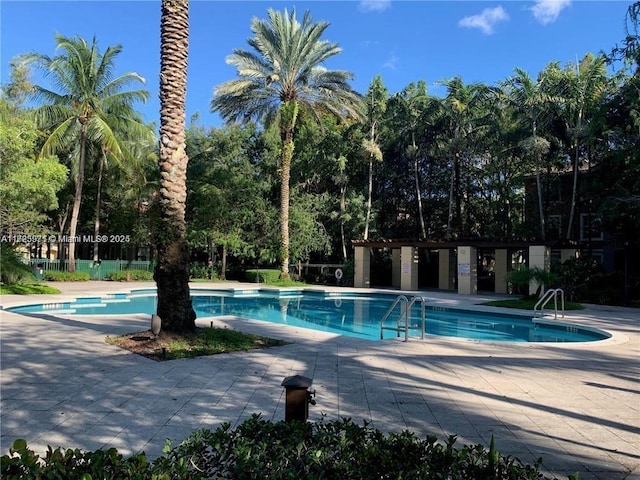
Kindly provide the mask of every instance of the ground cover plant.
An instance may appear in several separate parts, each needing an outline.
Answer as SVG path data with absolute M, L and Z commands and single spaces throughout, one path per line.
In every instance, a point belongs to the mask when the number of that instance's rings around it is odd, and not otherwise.
M 162 456 L 151 462 L 141 453 L 126 458 L 114 449 L 85 452 L 75 449 L 50 449 L 42 459 L 31 451 L 24 440 L 17 440 L 8 453 L 1 458 L 0 477 L 7 479 L 50 478 L 115 479 L 171 479 L 196 480 L 216 478 L 233 479 L 305 479 L 366 480 L 370 479 L 529 480 L 549 478 L 540 473 L 541 460 L 530 466 L 511 456 L 503 456 L 495 449 L 493 439 L 488 449 L 481 445 L 457 445 L 455 435 L 440 443 L 435 436 L 419 437 L 407 430 L 399 433 L 384 433 L 366 424 L 361 426 L 346 418 L 329 422 L 269 422 L 255 415 L 233 429 L 227 423 L 215 430 L 197 430 L 177 446 L 166 445 Z M 568 478 L 577 480 L 577 474 Z
M 159 361 L 210 355 L 285 345 L 286 342 L 257 335 L 249 334 L 226 328 L 205 327 L 207 328 L 198 328 L 194 331 L 180 333 L 163 331 L 156 337 L 151 331 L 137 332 L 115 337 L 110 336 L 106 338 L 107 343 L 114 345 L 140 355 Z

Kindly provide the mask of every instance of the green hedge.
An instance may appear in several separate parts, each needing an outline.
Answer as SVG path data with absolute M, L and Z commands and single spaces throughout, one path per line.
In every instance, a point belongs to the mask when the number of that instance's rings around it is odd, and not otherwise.
M 122 270 L 120 271 L 115 271 L 108 274 L 106 278 L 112 281 L 149 281 L 153 280 L 153 272 L 142 270 Z
M 1 458 L 0 478 L 6 479 L 49 478 L 74 478 L 86 480 L 109 479 L 173 479 L 196 480 L 211 478 L 240 479 L 308 479 L 365 480 L 372 479 L 529 480 L 546 478 L 540 473 L 540 460 L 532 466 L 523 464 L 516 458 L 500 455 L 493 446 L 493 439 L 489 450 L 480 445 L 457 446 L 454 435 L 441 444 L 433 435 L 422 439 L 407 431 L 386 434 L 367 425 L 360 426 L 347 419 L 325 423 L 287 422 L 272 423 L 253 416 L 233 430 L 228 423 L 214 431 L 198 430 L 174 449 L 166 444 L 164 455 L 149 463 L 143 453 L 126 458 L 113 449 L 91 452 L 68 449 L 50 449 L 43 459 L 29 451 L 25 440 L 17 440 L 8 454 Z
M 45 271 L 43 275 L 43 279 L 47 281 L 75 282 L 84 281 L 90 281 L 90 274 L 87 272 L 77 272 L 55 271 L 51 270 L 49 271 Z

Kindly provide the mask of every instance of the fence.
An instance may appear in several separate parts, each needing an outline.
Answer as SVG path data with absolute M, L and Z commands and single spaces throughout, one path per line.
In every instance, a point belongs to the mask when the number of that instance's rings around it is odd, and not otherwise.
M 89 273 L 91 279 L 100 280 L 105 279 L 110 273 L 123 270 L 140 270 L 151 271 L 153 266 L 151 261 L 108 260 L 101 260 L 97 262 L 90 260 L 75 260 L 76 272 L 85 272 Z M 68 260 L 60 260 L 38 259 L 30 259 L 30 265 L 38 278 L 47 271 L 68 271 Z

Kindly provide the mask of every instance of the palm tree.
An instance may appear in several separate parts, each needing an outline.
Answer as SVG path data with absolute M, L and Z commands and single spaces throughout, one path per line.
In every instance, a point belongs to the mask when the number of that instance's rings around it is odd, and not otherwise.
M 56 35 L 57 49 L 64 52 L 52 58 L 41 54 L 32 54 L 24 57 L 25 62 L 32 62 L 48 76 L 53 77 L 53 83 L 61 90 L 57 92 L 39 85 L 33 85 L 33 97 L 46 103 L 35 111 L 39 126 L 49 132 L 41 151 L 42 156 L 65 152 L 71 162 L 75 191 L 69 229 L 69 252 L 68 259 L 69 271 L 75 271 L 75 239 L 82 198 L 87 155 L 88 142 L 101 145 L 117 157 L 122 157 L 124 149 L 113 127 L 117 123 L 132 128 L 138 128 L 137 117 L 132 116 L 132 105 L 137 101 L 146 101 L 148 93 L 144 90 L 125 90 L 131 83 L 144 83 L 144 79 L 136 73 L 130 72 L 114 78 L 113 74 L 115 59 L 123 48 L 118 45 L 107 48 L 103 55 L 99 52 L 95 37 L 90 45 L 81 37 L 72 38 Z
M 373 80 L 368 90 L 366 97 L 367 125 L 369 133 L 369 137 L 363 141 L 363 147 L 368 156 L 369 161 L 368 190 L 367 208 L 364 233 L 363 238 L 368 239 L 372 207 L 373 187 L 373 170 L 374 160 L 381 162 L 383 159 L 382 151 L 379 145 L 379 127 L 387 107 L 388 91 L 384 85 L 381 76 L 377 75 Z
M 527 72 L 517 67 L 514 74 L 504 83 L 515 106 L 522 114 L 530 129 L 531 136 L 522 143 L 532 155 L 535 160 L 537 196 L 540 224 L 540 236 L 544 239 L 546 235 L 545 228 L 545 221 L 540 174 L 540 168 L 541 156 L 548 152 L 550 145 L 548 141 L 538 135 L 538 128 L 547 115 L 549 103 L 554 100 L 554 96 L 548 93 L 546 70 L 540 73 L 537 80 L 533 80 Z
M 353 74 L 345 71 L 329 70 L 322 66 L 324 61 L 342 51 L 337 44 L 319 39 L 329 24 L 325 22 L 314 23 L 308 11 L 300 23 L 296 18 L 295 9 L 289 14 L 286 9 L 284 13 L 268 9 L 269 20 L 253 18 L 251 27 L 254 37 L 247 41 L 256 52 L 237 49 L 226 59 L 227 63 L 236 67 L 239 78 L 220 84 L 215 88 L 211 108 L 227 122 L 256 120 L 268 123 L 275 121 L 278 127 L 282 146 L 280 172 L 281 187 L 280 202 L 281 246 L 280 250 L 281 278 L 289 278 L 289 192 L 290 170 L 294 148 L 294 135 L 300 113 L 307 113 L 317 118 L 317 112 L 329 113 L 339 117 L 361 118 L 361 98 L 347 85 Z
M 410 142 L 406 149 L 407 156 L 413 161 L 414 179 L 418 209 L 421 239 L 425 239 L 427 235 L 425 224 L 423 211 L 422 192 L 419 171 L 419 161 L 423 154 L 419 152 L 419 148 L 416 142 L 416 133 L 418 133 L 421 118 L 426 113 L 430 100 L 427 94 L 426 83 L 422 80 L 416 83 L 411 83 L 401 92 L 392 97 L 393 102 L 398 106 L 399 121 L 402 123 L 399 127 L 401 135 L 406 138 Z
M 100 218 L 103 182 L 105 171 L 112 165 L 131 179 L 135 176 L 139 177 L 142 169 L 143 162 L 148 159 L 148 153 L 153 148 L 155 141 L 155 136 L 152 128 L 144 125 L 142 118 L 138 113 L 131 111 L 130 119 L 137 119 L 135 123 L 129 121 L 125 122 L 117 122 L 113 125 L 113 129 L 121 140 L 121 144 L 125 146 L 122 156 L 113 155 L 106 145 L 94 145 L 93 151 L 96 161 L 98 170 L 97 175 L 96 201 L 94 221 L 94 237 L 93 258 L 94 262 L 99 261 L 99 248 Z
M 591 124 L 597 109 L 604 98 L 608 81 L 604 56 L 595 57 L 591 54 L 587 54 L 579 63 L 564 70 L 562 75 L 564 95 L 564 101 L 566 120 L 574 151 L 573 168 L 573 184 L 569 218 L 566 238 L 571 240 L 578 190 L 578 176 L 580 168 L 581 148 L 583 139 L 590 143 L 593 139 L 593 129 Z
M 185 238 L 186 226 L 185 214 L 186 202 L 186 177 L 188 158 L 185 149 L 185 115 L 189 29 L 189 0 L 162 0 L 161 11 L 160 115 L 160 137 L 159 164 L 161 176 L 159 196 L 160 200 L 160 220 L 156 242 L 158 259 L 154 275 L 157 286 L 157 314 L 161 319 L 163 331 L 195 331 L 195 313 L 192 306 L 189 289 L 189 249 Z
M 490 94 L 495 93 L 495 89 L 482 84 L 474 83 L 465 85 L 460 76 L 443 82 L 447 89 L 447 96 L 441 100 L 445 116 L 448 120 L 451 138 L 449 148 L 449 152 L 452 157 L 452 173 L 450 186 L 448 218 L 447 222 L 446 239 L 451 238 L 453 227 L 453 209 L 455 205 L 458 235 L 463 234 L 462 210 L 460 184 L 461 180 L 461 162 L 468 156 L 473 137 L 481 126 L 483 117 L 486 113 L 483 108 Z

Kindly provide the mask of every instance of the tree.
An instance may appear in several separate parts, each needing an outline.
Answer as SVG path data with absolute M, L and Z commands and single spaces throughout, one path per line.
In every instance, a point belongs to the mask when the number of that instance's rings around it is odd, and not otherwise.
M 365 101 L 367 114 L 366 121 L 366 125 L 368 132 L 368 137 L 363 143 L 364 150 L 367 152 L 369 161 L 368 192 L 366 216 L 363 238 L 368 240 L 371 215 L 373 191 L 373 170 L 374 160 L 380 162 L 383 160 L 382 151 L 379 144 L 379 130 L 378 128 L 386 110 L 388 98 L 388 91 L 384 85 L 381 76 L 377 75 L 373 80 L 367 92 Z
M 390 103 L 398 110 L 396 119 L 399 123 L 397 133 L 408 142 L 405 149 L 406 155 L 413 163 L 413 167 L 415 187 L 421 238 L 423 239 L 427 237 L 423 211 L 422 193 L 420 177 L 419 161 L 423 153 L 419 151 L 419 147 L 416 141 L 416 134 L 419 134 L 418 130 L 421 118 L 427 110 L 430 100 L 427 94 L 426 84 L 423 80 L 416 83 L 411 83 L 399 93 L 393 96 Z
M 195 314 L 190 296 L 189 285 L 189 249 L 185 238 L 186 226 L 185 214 L 186 204 L 186 176 L 188 161 L 185 149 L 185 106 L 187 74 L 189 28 L 189 0 L 163 0 L 161 6 L 161 48 L 160 83 L 160 137 L 159 166 L 161 174 L 159 197 L 160 211 L 159 225 L 156 241 L 158 259 L 154 275 L 157 286 L 157 314 L 161 317 L 162 330 L 177 332 L 195 330 Z
M 27 234 L 32 235 L 42 235 L 47 211 L 54 210 L 58 205 L 56 194 L 63 186 L 67 180 L 68 170 L 54 155 L 38 159 L 36 145 L 39 133 L 32 118 L 28 113 L 9 104 L 4 98 L 0 98 L 0 217 L 1 235 L 8 235 L 9 241 L 17 235 Z
M 188 172 L 189 201 L 187 206 L 188 230 L 188 240 L 192 247 L 207 248 L 207 260 L 213 261 L 217 247 L 222 247 L 222 267 L 220 273 L 221 279 L 225 280 L 227 254 L 243 254 L 255 261 L 264 259 L 264 250 L 261 255 L 256 244 L 275 243 L 264 242 L 264 238 L 273 234 L 273 224 L 277 225 L 277 210 L 267 201 L 273 177 L 264 167 L 264 159 L 260 158 L 257 163 L 252 163 L 254 152 L 262 142 L 254 123 L 243 126 L 234 125 L 230 127 L 212 128 L 207 132 L 202 128 L 191 124 L 187 131 L 187 150 L 190 158 Z
M 251 27 L 254 37 L 247 41 L 256 52 L 237 49 L 226 59 L 227 63 L 236 67 L 239 78 L 218 85 L 215 89 L 211 106 L 226 122 L 257 120 L 266 123 L 277 122 L 282 146 L 280 172 L 281 187 L 280 202 L 281 246 L 280 250 L 281 278 L 289 278 L 289 214 L 290 196 L 289 192 L 290 172 L 294 149 L 294 137 L 300 114 L 308 114 L 315 117 L 318 112 L 330 113 L 340 118 L 347 117 L 360 118 L 361 98 L 347 83 L 353 76 L 349 72 L 324 68 L 323 62 L 341 52 L 337 44 L 319 39 L 329 24 L 325 22 L 314 23 L 309 12 L 305 13 L 301 23 L 297 21 L 294 8 L 290 15 L 286 9 L 283 13 L 268 9 L 269 20 L 254 18 Z
M 547 90 L 547 79 L 546 70 L 540 73 L 536 81 L 532 79 L 528 73 L 520 68 L 516 68 L 514 75 L 505 81 L 505 85 L 509 90 L 510 97 L 530 129 L 530 135 L 522 144 L 527 153 L 535 159 L 536 181 L 541 238 L 545 239 L 545 219 L 540 172 L 541 157 L 549 151 L 549 141 L 538 135 L 539 124 L 544 121 L 548 111 L 548 104 L 555 99 Z
M 115 60 L 123 48 L 119 45 L 108 47 L 103 54 L 99 50 L 95 37 L 90 45 L 81 37 L 69 38 L 62 35 L 56 35 L 57 49 L 64 52 L 52 58 L 42 54 L 30 54 L 23 57 L 26 62 L 33 63 L 47 75 L 53 77 L 53 82 L 60 91 L 56 92 L 40 85 L 33 85 L 33 94 L 36 100 L 43 100 L 45 104 L 36 109 L 35 113 L 39 126 L 49 132 L 40 155 L 63 154 L 70 160 L 75 190 L 69 229 L 69 271 L 75 271 L 75 240 L 82 199 L 85 176 L 87 146 L 89 142 L 100 144 L 115 156 L 123 156 L 123 146 L 112 128 L 116 122 L 128 124 L 129 128 L 136 128 L 139 121 L 131 116 L 133 103 L 147 100 L 147 92 L 143 90 L 125 90 L 129 85 L 135 83 L 144 83 L 144 79 L 136 73 L 130 72 L 114 78 Z
M 604 56 L 595 57 L 591 54 L 587 54 L 580 62 L 575 65 L 571 64 L 561 71 L 556 71 L 557 88 L 562 98 L 563 113 L 573 151 L 573 183 L 569 217 L 566 238 L 571 240 L 578 193 L 578 177 L 582 161 L 590 154 L 582 152 L 584 148 L 590 149 L 590 144 L 594 138 L 594 120 L 605 99 L 605 95 L 608 81 Z
M 452 169 L 449 199 L 449 210 L 446 234 L 447 239 L 451 238 L 454 217 L 453 210 L 455 203 L 455 219 L 457 223 L 458 236 L 463 234 L 463 226 L 461 192 L 461 163 L 469 156 L 473 142 L 473 138 L 478 132 L 482 125 L 482 118 L 485 112 L 483 108 L 487 99 L 495 90 L 482 84 L 474 83 L 465 85 L 459 76 L 444 82 L 447 88 L 447 96 L 442 100 L 449 127 L 449 134 L 451 138 L 449 144 L 449 154 L 451 158 Z
M 148 158 L 148 153 L 156 140 L 152 128 L 144 125 L 141 117 L 136 112 L 132 111 L 123 117 L 129 119 L 138 119 L 134 121 L 116 122 L 112 127 L 114 132 L 121 140 L 121 144 L 126 147 L 122 151 L 122 155 L 115 155 L 108 149 L 107 145 L 93 145 L 93 153 L 96 159 L 94 163 L 97 164 L 97 179 L 94 224 L 94 235 L 93 258 L 94 262 L 99 260 L 99 246 L 100 220 L 103 184 L 105 170 L 113 166 L 131 178 L 139 179 L 143 164 Z

